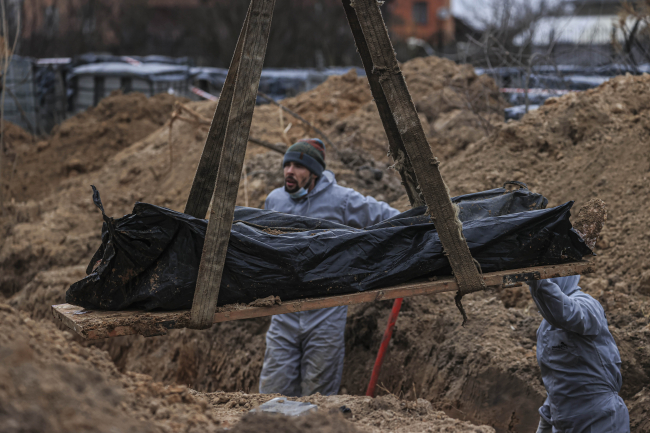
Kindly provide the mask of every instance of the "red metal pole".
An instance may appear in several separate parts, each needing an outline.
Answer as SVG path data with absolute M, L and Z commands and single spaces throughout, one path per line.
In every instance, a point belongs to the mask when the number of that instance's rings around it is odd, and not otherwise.
M 384 355 L 390 341 L 392 334 L 402 303 L 402 298 L 397 298 L 394 302 L 387 326 L 377 356 L 373 369 L 370 381 L 366 392 L 366 396 L 374 397 L 375 393 L 375 387 L 380 373 Z

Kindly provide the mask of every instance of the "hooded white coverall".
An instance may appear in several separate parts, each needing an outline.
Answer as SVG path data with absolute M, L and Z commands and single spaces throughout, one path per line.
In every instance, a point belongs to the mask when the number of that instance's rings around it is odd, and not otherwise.
M 273 316 L 266 338 L 266 349 L 260 381 L 260 393 L 280 393 L 287 396 L 306 396 L 318 392 L 324 395 L 333 395 L 338 393 L 341 381 L 345 348 L 344 335 L 347 312 L 347 306 L 342 306 Z M 356 228 L 362 228 L 376 224 L 400 213 L 383 202 L 379 202 L 371 197 L 365 197 L 352 189 L 338 186 L 332 172 L 325 170 L 313 190 L 301 199 L 294 199 L 281 187 L 270 193 L 265 202 L 265 209 L 296 215 L 318 218 L 347 225 Z
M 597 300 L 581 291 L 578 285 L 579 275 L 529 282 L 530 291 L 539 311 L 544 318 L 537 332 L 537 359 L 541 369 L 543 382 L 547 392 L 547 399 L 539 410 L 541 417 L 539 432 L 568 433 L 630 433 L 630 427 L 628 410 L 619 394 L 622 383 L 620 354 L 609 330 L 603 308 Z

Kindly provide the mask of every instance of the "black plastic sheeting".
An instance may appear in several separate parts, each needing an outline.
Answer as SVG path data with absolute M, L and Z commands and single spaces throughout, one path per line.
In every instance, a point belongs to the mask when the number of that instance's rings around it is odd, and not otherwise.
M 425 214 L 425 207 L 413 209 L 367 229 L 356 229 L 327 221 L 237 206 L 217 305 L 245 303 L 272 295 L 285 300 L 341 294 L 391 286 L 426 276 L 452 274 L 434 226 Z M 104 220 L 101 245 L 91 261 L 85 278 L 71 286 L 66 295 L 66 302 L 89 309 L 120 310 L 128 308 L 155 309 L 185 309 L 191 307 L 207 221 L 150 204 L 136 203 L 132 213 L 116 220 L 105 215 L 98 193 L 93 187 L 95 204 L 101 209 Z M 522 188 L 512 191 L 498 189 L 457 197 L 452 200 L 458 205 L 464 233 L 473 256 L 480 264 L 483 272 L 487 272 L 576 261 L 592 253 L 571 227 L 569 219 L 572 202 L 546 210 L 546 198 Z

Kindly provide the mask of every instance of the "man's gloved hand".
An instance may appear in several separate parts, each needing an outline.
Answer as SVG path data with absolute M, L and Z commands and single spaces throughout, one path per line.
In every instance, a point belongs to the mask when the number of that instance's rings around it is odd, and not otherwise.
M 537 290 L 539 283 L 543 280 L 528 280 L 530 281 L 525 281 L 525 284 L 529 286 L 533 291 Z
M 542 283 L 549 280 L 529 280 L 531 281 L 526 281 L 525 284 L 527 284 L 531 295 L 532 295 L 534 299 L 538 296 L 538 291 Z

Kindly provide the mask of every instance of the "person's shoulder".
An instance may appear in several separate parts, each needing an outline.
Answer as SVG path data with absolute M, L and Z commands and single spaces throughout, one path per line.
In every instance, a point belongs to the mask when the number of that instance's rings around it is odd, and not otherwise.
M 576 300 L 580 300 L 584 304 L 591 304 L 595 308 L 603 312 L 604 315 L 604 309 L 601 304 L 596 298 L 589 294 L 582 291 L 583 290 L 579 290 L 570 295 L 570 297 Z
M 352 198 L 363 198 L 364 196 L 360 193 L 352 188 L 346 187 L 337 184 L 330 186 L 328 193 L 333 197 L 335 197 L 342 202 L 346 203 Z
M 330 188 L 332 192 L 343 195 L 357 194 L 361 194 L 360 193 L 353 189 L 348 187 L 342 186 L 338 184 L 332 184 Z
M 594 297 L 587 293 L 581 290 L 577 290 L 569 295 L 571 297 L 577 298 L 588 299 L 592 300 L 597 301 Z
M 268 194 L 267 199 L 271 197 L 278 197 L 282 196 L 285 191 L 283 187 L 280 187 L 273 190 Z
M 365 195 L 358 191 L 352 188 L 346 187 L 341 186 L 337 184 L 338 185 L 334 185 L 334 190 L 339 196 L 343 197 L 347 200 L 351 199 L 357 201 L 361 201 L 373 203 L 381 203 L 374 198 L 370 195 Z
M 273 203 L 285 200 L 287 195 L 286 192 L 283 187 L 280 187 L 275 189 L 269 193 L 265 201 L 266 205 L 273 204 Z

